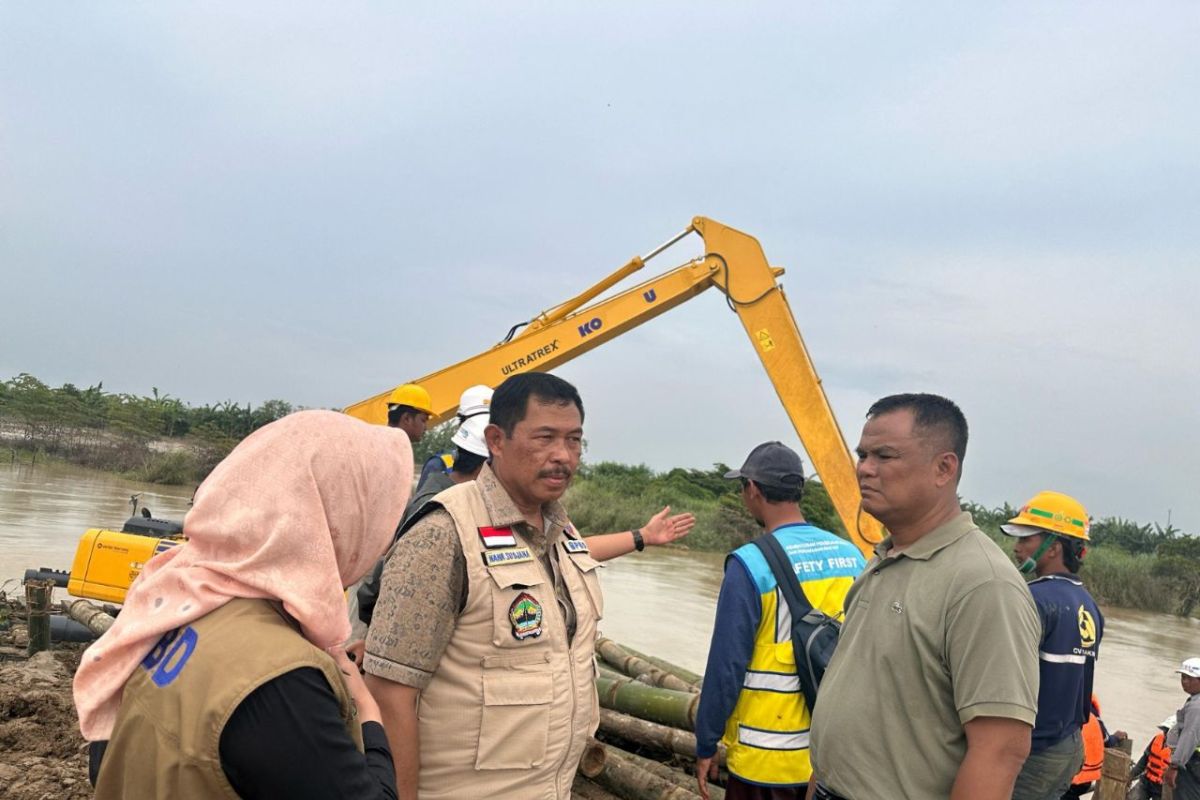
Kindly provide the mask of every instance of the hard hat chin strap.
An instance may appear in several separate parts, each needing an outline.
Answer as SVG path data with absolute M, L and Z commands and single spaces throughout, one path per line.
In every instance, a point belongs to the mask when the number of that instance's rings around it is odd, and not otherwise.
M 1032 573 L 1035 570 L 1037 562 L 1055 541 L 1057 537 L 1051 534 L 1047 533 L 1044 537 L 1043 541 L 1039 547 L 1032 556 L 1026 559 L 1019 567 L 1019 571 L 1024 574 Z

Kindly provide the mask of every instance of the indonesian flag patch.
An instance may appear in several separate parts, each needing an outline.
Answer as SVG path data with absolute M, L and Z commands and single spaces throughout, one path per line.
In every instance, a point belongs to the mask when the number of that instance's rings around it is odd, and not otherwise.
M 500 528 L 488 527 L 479 527 L 478 532 L 485 548 L 489 549 L 515 547 L 517 543 L 511 527 Z

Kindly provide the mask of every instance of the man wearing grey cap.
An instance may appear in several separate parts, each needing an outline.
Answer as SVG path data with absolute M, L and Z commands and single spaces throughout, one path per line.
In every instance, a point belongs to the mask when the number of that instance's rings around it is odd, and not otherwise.
M 730 778 L 725 792 L 728 800 L 803 798 L 811 772 L 808 753 L 809 710 L 801 685 L 792 649 L 790 611 L 773 571 L 759 547 L 752 542 L 735 550 L 726 561 L 696 724 L 699 794 L 708 799 L 707 782 L 719 740 L 725 741 Z M 743 503 L 754 519 L 781 545 L 802 593 L 813 608 L 836 620 L 842 619 L 845 594 L 865 564 L 860 552 L 849 542 L 806 522 L 799 507 L 804 480 L 801 459 L 793 450 L 778 442 L 766 442 L 753 449 L 741 468 L 727 473 L 725 478 L 741 480 Z

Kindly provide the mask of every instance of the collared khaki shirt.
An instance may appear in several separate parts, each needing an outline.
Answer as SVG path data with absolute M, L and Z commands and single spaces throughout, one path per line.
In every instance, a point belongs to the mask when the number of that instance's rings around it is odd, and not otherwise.
M 467 585 L 466 566 L 458 536 L 449 513 L 439 508 L 425 516 L 398 540 L 389 554 L 383 571 L 379 597 L 366 640 L 365 670 L 373 675 L 424 690 L 450 641 L 456 619 L 465 604 Z M 561 577 L 555 548 L 547 549 L 548 532 L 569 525 L 565 511 L 556 500 L 542 507 L 544 530 L 538 531 L 528 524 L 488 465 L 484 466 L 476 482 L 491 517 L 498 527 L 515 526 L 528 540 L 532 550 L 554 578 L 555 592 L 571 638 L 577 617 Z
M 903 550 L 887 555 L 893 541 L 886 537 L 846 597 L 846 617 L 836 653 L 822 682 L 812 724 L 812 755 L 817 778 L 835 792 L 853 800 L 900 797 L 910 800 L 943 800 L 948 797 L 967 748 L 963 725 L 980 716 L 1017 719 L 1032 727 L 1036 717 L 1039 678 L 1038 653 L 1041 626 L 1033 598 L 1013 563 L 974 523 L 969 513 L 962 513 Z

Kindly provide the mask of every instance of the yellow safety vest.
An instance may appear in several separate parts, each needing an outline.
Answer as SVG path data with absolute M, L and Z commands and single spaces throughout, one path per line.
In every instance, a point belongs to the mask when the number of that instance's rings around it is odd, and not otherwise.
M 722 741 L 727 745 L 728 771 L 746 781 L 762 785 L 794 785 L 807 783 L 812 773 L 809 749 L 809 731 L 811 715 L 800 687 L 791 637 L 791 614 L 767 562 L 755 545 L 747 544 L 730 555 L 744 565 L 759 592 L 762 611 L 748 668 L 733 712 L 727 722 Z M 787 526 L 774 531 L 797 572 L 803 592 L 814 608 L 841 620 L 845 595 L 864 565 L 860 552 L 850 543 L 812 526 Z

